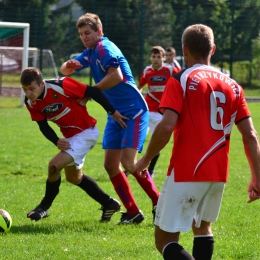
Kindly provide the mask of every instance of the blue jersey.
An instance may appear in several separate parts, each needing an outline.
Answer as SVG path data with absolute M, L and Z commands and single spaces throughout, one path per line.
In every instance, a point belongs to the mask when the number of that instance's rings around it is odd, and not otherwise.
M 102 37 L 98 42 L 94 50 L 87 48 L 83 53 L 76 57 L 74 59 L 79 61 L 83 66 L 83 68 L 76 70 L 78 71 L 90 67 L 92 77 L 93 77 L 96 83 L 100 82 L 107 74 L 110 67 L 120 67 L 123 75 L 123 79 L 120 83 L 113 87 L 103 91 L 104 95 L 108 98 L 110 102 L 120 113 L 129 111 L 135 109 L 139 109 L 145 111 L 149 110 L 148 109 L 147 105 L 142 95 L 138 89 L 136 85 L 135 81 L 128 63 L 126 59 L 118 47 L 106 37 Z

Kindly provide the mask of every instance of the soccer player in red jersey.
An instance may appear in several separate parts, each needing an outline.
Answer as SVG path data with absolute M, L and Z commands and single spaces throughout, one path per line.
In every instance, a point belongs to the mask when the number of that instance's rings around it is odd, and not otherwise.
M 214 244 L 211 223 L 216 222 L 219 214 L 225 184 L 228 178 L 230 137 L 232 126 L 234 122 L 242 136 L 245 153 L 250 167 L 251 177 L 248 187 L 248 203 L 260 199 L 260 150 L 258 136 L 253 124 L 242 87 L 229 77 L 210 66 L 211 57 L 215 51 L 214 37 L 212 29 L 202 24 L 196 24 L 186 28 L 182 36 L 183 54 L 187 68 L 176 74 L 168 80 L 160 105 L 159 110 L 163 115 L 152 136 L 146 152 L 136 165 L 138 173 L 142 176 L 142 170 L 148 165 L 150 161 L 168 142 L 173 131 L 174 133 L 174 143 L 167 175 L 158 201 L 155 219 L 155 243 L 158 250 L 163 256 L 165 260 L 176 259 L 185 259 L 208 260 L 212 259 Z M 194 235 L 192 255 L 178 243 L 181 231 L 187 232 L 192 228 Z
M 86 108 L 78 104 L 77 100 L 86 97 L 90 97 L 103 106 L 103 107 L 122 128 L 127 127 L 123 120 L 127 119 L 114 109 L 107 99 L 98 88 L 93 88 L 67 77 L 54 80 L 43 80 L 42 74 L 37 68 L 29 67 L 22 71 L 20 79 L 25 96 L 25 104 L 30 113 L 32 120 L 37 122 L 40 130 L 45 137 L 55 145 L 61 151 L 50 160 L 48 168 L 48 176 L 46 184 L 45 196 L 37 207 L 28 213 L 26 217 L 36 221 L 49 216 L 49 209 L 58 193 L 61 180 L 61 170 L 64 169 L 67 181 L 81 188 L 92 198 L 100 204 L 103 212 L 100 221 L 109 221 L 114 213 L 120 209 L 120 203 L 104 192 L 92 178 L 82 173 L 82 169 L 86 155 L 95 145 L 99 136 L 99 132 L 95 125 L 97 121 L 89 115 Z M 58 125 L 63 136 L 62 138 L 58 137 L 54 130 L 49 126 L 48 120 Z
M 151 134 L 152 135 L 156 126 L 159 122 L 161 120 L 162 116 L 158 111 L 159 106 L 164 89 L 165 89 L 166 83 L 173 73 L 173 67 L 164 63 L 165 57 L 165 50 L 160 46 L 152 46 L 150 53 L 150 58 L 151 64 L 144 69 L 139 81 L 138 87 L 141 92 L 143 91 L 143 87 L 146 85 L 148 86 L 147 91 L 145 98 L 149 109 L 150 115 L 148 128 Z M 151 176 L 154 176 L 155 172 L 155 166 L 158 159 L 161 153 L 158 153 L 151 161 L 148 167 L 148 170 Z
M 173 74 L 178 73 L 181 69 L 181 67 L 178 61 L 175 59 L 176 55 L 176 51 L 174 47 L 167 47 L 166 50 L 166 58 L 165 63 L 171 66 L 172 66 L 173 70 Z

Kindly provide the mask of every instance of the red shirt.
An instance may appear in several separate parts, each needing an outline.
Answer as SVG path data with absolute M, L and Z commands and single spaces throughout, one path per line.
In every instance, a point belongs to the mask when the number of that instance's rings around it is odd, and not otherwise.
M 89 115 L 87 111 L 86 106 L 82 106 L 77 103 L 77 99 L 85 97 L 83 96 L 87 88 L 87 85 L 78 82 L 68 77 L 64 77 L 58 80 L 45 80 L 44 83 L 45 84 L 43 98 L 32 102 L 28 99 L 25 104 L 31 115 L 32 120 L 36 121 L 40 121 L 46 119 L 52 121 L 60 127 L 60 130 L 65 138 L 71 137 L 77 134 L 90 127 L 95 126 L 97 121 Z
M 220 182 L 227 182 L 229 161 L 228 157 L 229 149 L 231 128 L 234 123 L 251 116 L 245 100 L 243 89 L 233 80 L 224 74 L 209 66 L 197 64 L 192 67 L 184 71 L 178 78 L 174 76 L 168 80 L 165 91 L 162 98 L 159 111 L 163 113 L 165 109 L 171 109 L 180 115 L 174 130 L 174 145 L 168 171 L 168 176 L 174 167 L 175 182 L 199 182 L 203 181 Z
M 146 67 L 143 72 L 140 78 L 139 83 L 141 87 L 145 85 L 146 83 L 148 86 L 148 91 L 146 96 L 145 97 L 149 110 L 150 111 L 154 112 L 158 112 L 158 109 L 162 95 L 166 85 L 166 83 L 171 76 L 173 71 L 172 67 L 168 65 L 164 64 L 163 65 L 160 69 L 156 70 L 152 69 L 152 65 Z

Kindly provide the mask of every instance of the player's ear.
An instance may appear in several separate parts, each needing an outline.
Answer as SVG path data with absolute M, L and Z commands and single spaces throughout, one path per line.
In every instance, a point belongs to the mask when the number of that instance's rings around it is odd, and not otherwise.
M 97 33 L 98 31 L 98 35 L 100 38 L 103 34 L 103 33 L 101 29 L 98 29 Z
M 214 45 L 211 52 L 211 56 L 213 56 L 215 52 L 216 48 L 216 47 L 215 43 Z

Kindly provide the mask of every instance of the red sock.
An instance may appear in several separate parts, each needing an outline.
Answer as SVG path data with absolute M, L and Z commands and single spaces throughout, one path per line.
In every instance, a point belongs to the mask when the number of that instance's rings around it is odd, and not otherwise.
M 153 181 L 153 180 L 149 173 L 145 178 L 140 177 L 137 173 L 136 171 L 131 174 L 136 178 L 136 179 L 140 185 L 146 193 L 150 198 L 152 200 L 153 206 L 157 205 L 158 200 L 159 196 L 159 193 Z
M 139 212 L 139 209 L 134 198 L 130 188 L 129 183 L 123 171 L 111 178 L 110 179 L 113 185 L 115 190 L 120 198 L 126 209 L 128 214 L 135 214 Z

